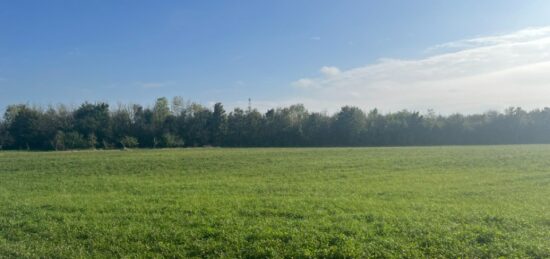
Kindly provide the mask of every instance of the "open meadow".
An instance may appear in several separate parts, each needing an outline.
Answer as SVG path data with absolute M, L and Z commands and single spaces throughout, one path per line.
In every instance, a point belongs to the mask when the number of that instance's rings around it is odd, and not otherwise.
M 511 146 L 408 147 L 402 148 L 296 148 L 236 149 L 214 148 L 113 151 L 37 152 L 0 152 L 0 257 L 236 257 L 519 257 L 550 258 L 550 145 L 518 145 Z

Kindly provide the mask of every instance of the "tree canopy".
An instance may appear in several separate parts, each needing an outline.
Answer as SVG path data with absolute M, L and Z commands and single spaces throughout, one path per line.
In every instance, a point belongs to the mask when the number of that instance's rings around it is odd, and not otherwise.
M 455 114 L 444 116 L 431 111 L 426 114 L 406 110 L 382 114 L 376 109 L 366 112 L 357 107 L 345 106 L 335 114 L 310 112 L 301 104 L 272 109 L 262 113 L 252 107 L 245 110 L 238 107 L 228 113 L 220 102 L 210 108 L 196 103 L 184 102 L 182 98 L 177 97 L 170 101 L 166 98 L 158 98 L 153 107 L 144 107 L 140 105 L 121 105 L 113 110 L 107 103 L 84 103 L 74 110 L 63 106 L 44 108 L 20 104 L 8 106 L 0 123 L 0 149 L 55 150 L 98 148 L 122 148 L 135 147 L 150 148 L 212 146 L 241 147 L 353 146 L 457 145 L 462 144 L 517 144 L 550 143 L 550 108 L 528 111 L 514 107 L 501 112 L 494 111 L 472 115 Z

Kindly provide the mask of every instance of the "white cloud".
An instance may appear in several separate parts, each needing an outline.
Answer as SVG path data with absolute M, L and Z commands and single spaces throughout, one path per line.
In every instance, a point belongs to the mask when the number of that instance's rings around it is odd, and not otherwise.
M 321 39 L 321 37 L 319 36 L 314 36 L 309 39 L 316 41 L 320 41 Z
M 433 49 L 446 52 L 415 60 L 383 59 L 374 64 L 343 71 L 333 67 L 321 67 L 322 76 L 314 78 L 302 78 L 292 84 L 301 88 L 301 94 L 292 99 L 303 103 L 315 110 L 336 110 L 343 105 L 355 105 L 365 109 L 377 107 L 385 111 L 393 111 L 402 109 L 425 110 L 432 108 L 442 113 L 461 112 L 480 112 L 490 109 L 503 109 L 510 106 L 520 106 L 526 108 L 538 108 L 550 106 L 550 44 L 550 26 L 540 28 L 531 28 L 507 34 L 463 40 L 439 45 Z
M 315 84 L 314 80 L 306 78 L 302 78 L 304 79 L 300 79 L 292 83 L 293 85 L 293 86 L 301 88 L 307 88 Z
M 320 70 L 321 73 L 328 77 L 337 76 L 341 72 L 339 68 L 332 66 L 323 66 Z
M 481 37 L 446 43 L 434 46 L 429 50 L 448 49 L 462 49 L 475 47 L 484 46 L 495 44 L 514 43 L 524 42 L 539 39 L 537 38 L 549 36 L 550 32 L 550 27 L 543 27 L 539 28 L 527 28 L 513 33 L 494 36 Z

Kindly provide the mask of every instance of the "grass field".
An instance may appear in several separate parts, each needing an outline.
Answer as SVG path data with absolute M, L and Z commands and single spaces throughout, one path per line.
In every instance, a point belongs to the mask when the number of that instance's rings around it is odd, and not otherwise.
M 550 145 L 529 146 L 384 148 L 273 149 L 198 149 L 64 152 L 0 152 L 0 257 L 229 257 L 521 257 L 550 258 Z

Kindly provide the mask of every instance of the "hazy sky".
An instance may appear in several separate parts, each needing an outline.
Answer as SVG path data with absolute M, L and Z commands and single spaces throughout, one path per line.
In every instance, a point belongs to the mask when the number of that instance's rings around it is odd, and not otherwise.
M 377 107 L 384 111 L 393 111 L 406 108 L 423 111 L 432 108 L 440 112 L 477 112 L 519 105 L 528 108 L 550 106 L 550 26 L 550 1 L 463 0 L 457 1 L 303 1 L 296 0 L 250 1 L 0 1 L 0 108 L 13 103 L 49 104 L 62 103 L 75 104 L 85 100 L 150 104 L 156 97 L 176 95 L 205 104 L 221 101 L 228 107 L 245 106 L 248 98 L 252 98 L 254 106 L 261 109 L 302 102 L 311 110 L 335 111 L 341 105 L 348 104 L 367 109 Z

